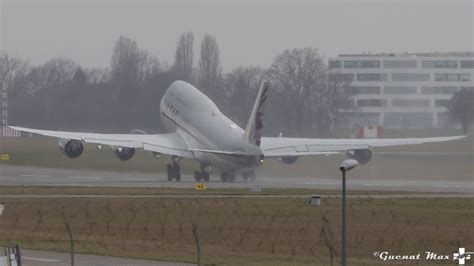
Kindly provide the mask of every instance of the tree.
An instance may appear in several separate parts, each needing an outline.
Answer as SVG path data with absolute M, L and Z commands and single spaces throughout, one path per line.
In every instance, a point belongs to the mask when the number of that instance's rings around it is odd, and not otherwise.
M 139 51 L 138 78 L 138 85 L 141 87 L 154 76 L 162 72 L 164 67 L 162 66 L 161 62 L 158 58 L 147 51 L 141 50 Z
M 206 34 L 201 44 L 201 49 L 199 65 L 199 85 L 201 90 L 207 91 L 212 98 L 217 99 L 221 99 L 220 95 L 223 91 L 219 91 L 219 86 L 221 86 L 222 80 L 222 69 L 220 65 L 219 52 L 218 44 L 214 37 L 208 34 Z
M 138 83 L 139 62 L 140 54 L 136 42 L 127 37 L 121 36 L 116 42 L 113 49 L 111 64 L 111 82 L 116 87 L 117 93 L 115 96 L 118 103 L 124 103 L 131 97 L 136 94 Z
M 110 81 L 110 72 L 108 68 L 103 69 L 99 68 L 93 68 L 91 69 L 84 69 L 84 70 L 87 80 L 88 83 L 105 83 Z
M 338 114 L 340 114 L 341 109 L 348 110 L 354 108 L 348 104 L 349 95 L 353 95 L 355 93 L 354 89 L 351 85 L 351 81 L 342 75 L 333 75 L 329 73 L 327 68 L 325 78 L 326 79 L 325 86 L 320 87 L 318 91 L 314 106 L 315 108 L 315 131 L 318 136 L 331 136 L 333 135 Z
M 179 78 L 185 81 L 190 82 L 192 81 L 192 76 L 193 56 L 194 58 L 193 50 L 193 46 L 194 36 L 193 32 L 186 32 L 181 35 L 176 48 L 175 59 L 173 69 L 177 74 Z
M 6 53 L 2 53 L 0 56 L 0 87 L 4 81 L 6 86 L 9 92 L 16 92 L 16 88 L 22 88 L 25 81 L 26 76 L 27 76 L 30 69 L 28 63 L 24 61 L 19 58 L 13 57 Z
M 268 72 L 269 77 L 275 87 L 275 92 L 280 99 L 278 111 L 280 112 L 281 121 L 285 121 L 284 129 L 289 130 L 291 135 L 310 135 L 310 131 L 314 123 L 314 104 L 317 104 L 316 100 L 320 101 L 323 96 L 320 90 L 325 86 L 326 70 L 324 62 L 318 54 L 316 49 L 310 48 L 297 49 L 287 50 L 277 55 Z
M 79 87 L 83 87 L 87 83 L 87 79 L 86 75 L 82 69 L 80 68 L 78 68 L 75 73 L 72 79 L 73 82 L 75 86 Z
M 286 50 L 277 55 L 267 74 L 275 89 L 275 100 L 271 111 L 266 113 L 276 113 L 278 120 L 273 122 L 280 124 L 279 132 L 286 131 L 291 135 L 298 136 L 304 135 L 308 137 L 316 135 L 323 136 L 330 135 L 332 131 L 338 111 L 343 105 L 346 98 L 344 88 L 348 86 L 348 82 L 338 79 L 330 79 L 327 67 L 315 48 L 296 49 Z
M 258 67 L 237 67 L 232 72 L 227 74 L 225 78 L 225 97 L 228 104 L 225 105 L 227 113 L 238 123 L 244 128 L 249 116 L 260 84 L 263 78 L 263 70 Z
M 111 63 L 111 81 L 117 90 L 116 98 L 119 103 L 124 103 L 129 101 L 135 99 L 138 93 L 138 89 L 152 76 L 160 72 L 161 70 L 160 60 L 146 51 L 140 51 L 135 40 L 122 36 L 116 41 L 113 51 Z
M 44 82 L 42 85 L 46 87 L 51 87 L 65 82 L 71 80 L 79 67 L 80 68 L 79 64 L 72 60 L 67 58 L 63 58 L 59 57 L 60 58 L 55 58 L 50 60 L 40 67 L 40 73 L 44 78 Z
M 474 122 L 474 90 L 470 88 L 462 88 L 454 93 L 452 96 L 449 106 L 448 106 L 450 117 L 460 122 L 463 130 L 464 134 L 467 134 L 469 129 Z

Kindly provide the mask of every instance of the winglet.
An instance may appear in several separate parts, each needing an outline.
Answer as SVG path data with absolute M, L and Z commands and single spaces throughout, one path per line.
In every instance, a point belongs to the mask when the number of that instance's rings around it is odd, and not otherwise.
M 261 140 L 263 124 L 262 119 L 264 108 L 264 104 L 266 100 L 269 86 L 269 82 L 264 80 L 262 82 L 258 92 L 257 97 L 255 102 L 249 119 L 243 136 L 246 141 L 255 145 L 260 146 L 260 140 Z

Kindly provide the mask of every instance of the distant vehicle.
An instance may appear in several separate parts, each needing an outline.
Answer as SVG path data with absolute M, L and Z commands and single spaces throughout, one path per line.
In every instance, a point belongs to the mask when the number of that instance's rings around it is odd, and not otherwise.
M 183 81 L 174 81 L 165 93 L 160 104 L 161 118 L 167 129 L 174 131 L 173 133 L 144 135 L 138 134 L 107 134 L 72 132 L 42 130 L 11 126 L 11 128 L 21 131 L 59 138 L 59 146 L 66 156 L 73 158 L 79 157 L 83 152 L 85 143 L 92 143 L 100 145 L 109 145 L 119 159 L 125 161 L 132 158 L 137 148 L 151 151 L 157 159 L 162 154 L 171 155 L 166 168 L 168 181 L 180 181 L 181 177 L 179 161 L 184 157 L 193 159 L 199 163 L 200 169 L 194 173 L 195 181 L 209 181 L 209 174 L 212 166 L 219 168 L 221 180 L 225 182 L 234 182 L 236 174 L 241 174 L 244 180 L 255 180 L 255 169 L 261 165 L 266 158 L 277 159 L 283 163 L 290 164 L 294 163 L 299 156 L 329 154 L 344 152 L 350 157 L 362 164 L 369 162 L 372 156 L 371 147 L 403 145 L 448 141 L 463 138 L 463 136 L 423 138 L 391 139 L 318 139 L 306 138 L 262 137 L 263 124 L 262 120 L 264 107 L 269 89 L 269 82 L 263 81 L 260 87 L 248 122 L 244 130 L 224 115 L 210 99 L 193 86 Z

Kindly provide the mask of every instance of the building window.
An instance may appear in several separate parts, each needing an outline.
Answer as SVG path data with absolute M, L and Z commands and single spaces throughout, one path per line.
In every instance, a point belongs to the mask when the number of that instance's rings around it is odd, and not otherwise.
M 345 100 L 342 105 L 342 109 L 345 110 L 349 110 L 355 108 L 355 101 L 350 99 L 349 100 Z
M 345 60 L 344 63 L 344 68 L 380 68 L 380 61 L 372 60 Z
M 460 63 L 461 68 L 474 68 L 474 60 L 470 60 L 466 61 L 462 61 L 460 62 L 461 64 Z
M 458 68 L 458 62 L 455 60 L 432 60 L 428 61 L 422 61 L 422 68 Z
M 379 117 L 380 117 L 379 113 L 356 113 L 350 112 L 352 113 L 341 113 L 337 116 L 336 117 L 336 125 L 340 127 L 347 127 L 351 128 L 355 125 L 362 126 L 367 126 L 378 125 L 379 123 Z
M 360 73 L 362 74 L 357 74 L 357 80 L 360 81 L 387 81 L 387 74 L 377 73 Z
M 432 121 L 433 117 L 433 113 L 407 113 L 387 112 L 384 116 L 384 127 L 391 128 L 429 128 L 433 126 Z
M 435 99 L 435 107 L 444 107 L 448 108 L 448 107 L 450 103 L 450 99 Z
M 428 99 L 393 99 L 391 102 L 392 105 L 390 106 L 395 107 L 406 107 L 413 108 L 426 107 L 430 107 L 430 100 Z
M 342 68 L 342 61 L 338 60 L 330 60 L 329 63 L 329 68 L 331 69 L 338 68 Z
M 361 99 L 357 100 L 357 107 L 383 107 L 387 106 L 387 102 L 386 100 L 376 99 Z
M 468 73 L 463 73 L 459 74 L 455 73 L 435 73 L 434 80 L 437 81 L 470 81 L 471 79 L 470 74 Z
M 428 73 L 393 73 L 392 76 L 392 81 L 429 81 L 430 79 L 430 74 Z
M 385 86 L 384 89 L 384 94 L 417 94 L 417 88 L 413 86 Z
M 417 61 L 411 60 L 384 60 L 383 63 L 383 67 L 386 68 L 417 68 Z
M 332 73 L 330 74 L 329 75 L 329 80 L 332 81 L 346 81 L 350 82 L 354 81 L 354 74 L 344 73 Z
M 380 94 L 381 92 L 381 88 L 378 86 L 355 86 L 351 88 L 353 88 L 355 92 L 353 93 L 358 94 Z
M 425 86 L 421 87 L 421 93 L 424 94 L 439 94 L 450 95 L 454 93 L 457 89 L 457 87 L 451 86 L 445 87 L 447 86 L 439 87 L 423 87 Z

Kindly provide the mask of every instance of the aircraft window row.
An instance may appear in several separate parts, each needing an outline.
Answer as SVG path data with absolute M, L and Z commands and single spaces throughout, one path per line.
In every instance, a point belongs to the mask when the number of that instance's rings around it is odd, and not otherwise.
M 179 110 L 170 103 L 168 102 L 170 101 L 165 100 L 165 107 L 170 111 L 173 116 L 175 116 L 179 115 Z

